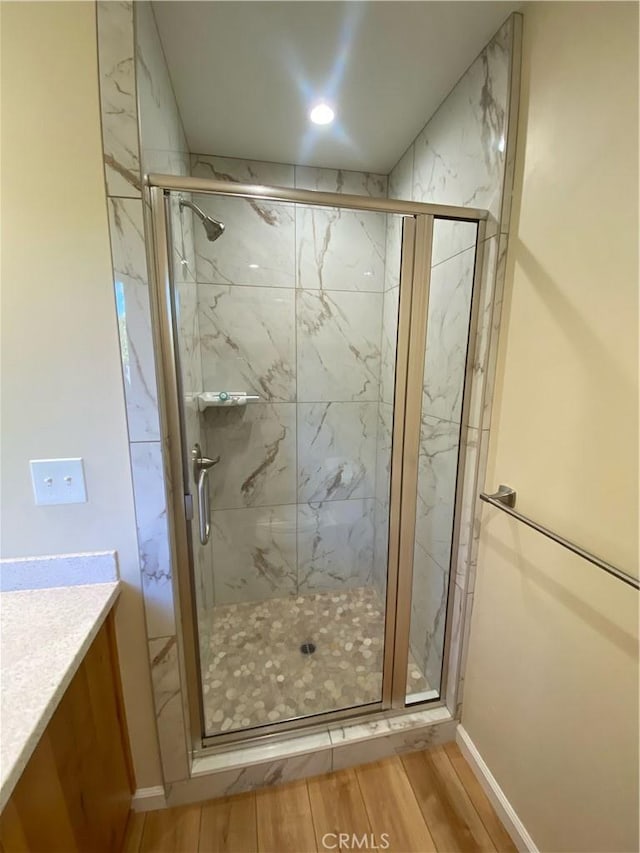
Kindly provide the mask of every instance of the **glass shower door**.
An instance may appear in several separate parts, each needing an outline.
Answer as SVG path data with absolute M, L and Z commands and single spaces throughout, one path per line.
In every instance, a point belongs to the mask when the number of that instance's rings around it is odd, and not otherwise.
M 412 563 L 410 596 L 409 657 L 420 676 L 407 680 L 406 703 L 411 704 L 439 698 L 441 694 L 445 647 L 446 624 L 450 600 L 451 575 L 454 571 L 456 499 L 459 490 L 460 450 L 464 430 L 463 403 L 469 361 L 472 297 L 476 270 L 478 229 L 477 223 L 435 219 L 433 223 L 432 250 L 430 261 L 429 293 L 427 310 L 421 320 L 425 327 L 424 339 L 412 341 L 420 368 L 416 377 L 417 406 L 419 421 L 415 491 L 415 524 L 411 543 Z
M 205 736 L 249 730 L 323 713 L 381 705 L 385 640 L 389 503 L 402 215 L 212 195 L 170 194 L 175 317 L 180 392 L 183 402 L 182 429 L 190 492 L 196 497 L 191 531 L 204 730 Z M 409 662 L 409 683 L 426 689 L 422 673 Z

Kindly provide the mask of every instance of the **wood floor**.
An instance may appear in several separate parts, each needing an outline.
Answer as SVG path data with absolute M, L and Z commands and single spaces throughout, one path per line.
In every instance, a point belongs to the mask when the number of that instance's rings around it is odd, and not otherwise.
M 516 849 L 455 743 L 435 748 L 258 791 L 162 811 L 131 814 L 124 849 L 127 853 L 251 853 L 304 853 L 331 850 L 387 850 L 391 853 L 426 853 L 430 851 L 461 853 L 468 851 L 508 851 L 514 853 Z

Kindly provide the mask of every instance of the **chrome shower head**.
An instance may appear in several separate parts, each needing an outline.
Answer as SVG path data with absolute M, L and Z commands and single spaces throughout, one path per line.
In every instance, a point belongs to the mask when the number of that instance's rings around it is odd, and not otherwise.
M 206 216 L 202 221 L 208 240 L 212 242 L 218 239 L 224 231 L 225 227 L 223 223 L 210 217 Z
M 179 205 L 181 211 L 185 206 L 193 211 L 202 223 L 208 240 L 212 242 L 218 239 L 223 233 L 225 228 L 224 223 L 206 215 L 198 206 L 191 202 L 180 198 Z

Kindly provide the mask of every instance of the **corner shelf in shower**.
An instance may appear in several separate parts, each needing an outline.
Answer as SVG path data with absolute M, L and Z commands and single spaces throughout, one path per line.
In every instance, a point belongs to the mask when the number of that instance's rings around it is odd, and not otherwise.
M 202 412 L 211 407 L 222 407 L 243 406 L 250 402 L 255 402 L 260 400 L 259 395 L 251 395 L 244 392 L 210 391 L 206 391 L 197 395 L 199 410 Z

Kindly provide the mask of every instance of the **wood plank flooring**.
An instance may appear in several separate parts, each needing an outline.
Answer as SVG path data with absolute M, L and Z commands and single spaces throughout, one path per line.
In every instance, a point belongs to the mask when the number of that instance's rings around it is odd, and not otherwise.
M 275 787 L 173 809 L 131 815 L 123 850 L 127 853 L 317 853 L 352 850 L 387 850 L 391 853 L 479 853 L 483 851 L 515 853 L 515 847 L 457 746 L 450 744 Z

